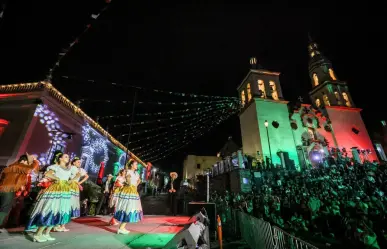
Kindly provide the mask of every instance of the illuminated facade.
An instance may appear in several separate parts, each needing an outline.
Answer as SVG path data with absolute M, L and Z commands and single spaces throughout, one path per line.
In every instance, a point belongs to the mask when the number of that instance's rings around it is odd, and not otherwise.
M 279 73 L 260 69 L 252 69 L 243 81 L 238 90 L 241 91 L 250 83 L 252 87 L 251 91 L 253 96 L 250 102 L 246 103 L 242 109 L 240 115 L 241 132 L 243 145 L 243 153 L 252 156 L 256 156 L 258 151 L 262 152 L 263 158 L 271 158 L 273 164 L 281 164 L 281 158 L 277 156 L 277 152 L 285 152 L 286 161 L 292 162 L 294 168 L 299 163 L 296 148 L 294 144 L 293 136 L 289 121 L 288 102 L 284 100 L 279 80 Z M 268 127 L 265 126 L 265 121 L 268 121 Z M 279 126 L 276 125 L 278 122 Z
M 183 166 L 183 175 L 185 179 L 194 179 L 198 175 L 203 175 L 205 171 L 212 168 L 212 166 L 220 160 L 220 158 L 215 156 L 205 156 L 187 155 L 187 156 L 184 161 Z
M 279 80 L 279 73 L 260 69 L 251 69 L 238 88 L 239 96 L 250 84 L 252 97 L 250 101 L 245 100 L 240 113 L 240 120 L 244 154 L 256 156 L 258 150 L 266 158 L 271 158 L 274 165 L 298 169 L 319 163 L 322 158 L 330 153 L 334 155 L 340 153 L 352 157 L 352 153 L 359 153 L 361 160 L 379 161 L 360 113 L 361 109 L 355 107 L 346 82 L 338 80 L 330 61 L 321 54 L 316 43 L 311 41 L 308 47 L 310 57 L 309 66 L 309 72 L 312 88 L 309 94 L 313 105 L 302 104 L 296 107 L 288 108 L 288 101 L 284 101 Z
M 101 163 L 105 163 L 105 173 L 114 173 L 124 166 L 126 158 L 126 148 L 80 109 L 65 97 L 48 82 L 31 83 L 0 86 L 0 165 L 5 166 L 15 161 L 18 157 L 26 152 L 30 154 L 35 154 L 42 165 L 50 164 L 54 152 L 58 150 L 68 153 L 71 157 L 78 156 L 82 158 L 82 166 L 92 178 L 98 174 Z M 141 160 L 130 152 L 129 155 L 143 165 Z

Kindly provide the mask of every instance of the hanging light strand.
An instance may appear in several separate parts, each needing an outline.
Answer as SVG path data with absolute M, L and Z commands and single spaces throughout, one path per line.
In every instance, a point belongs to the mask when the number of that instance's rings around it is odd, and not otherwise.
M 156 131 L 158 131 L 162 129 L 165 129 L 173 127 L 179 127 L 184 124 L 190 124 L 196 120 L 204 120 L 202 119 L 212 115 L 205 113 L 203 115 L 199 117 L 195 117 L 191 119 L 183 120 L 183 121 L 168 125 L 164 126 L 158 126 L 154 128 L 148 129 L 143 129 L 139 131 L 136 131 L 132 133 L 132 136 L 146 133 L 150 133 Z M 129 134 L 123 134 L 120 136 L 126 136 Z
M 163 159 L 170 155 L 174 152 L 186 146 L 194 141 L 194 139 L 195 139 L 203 135 L 206 131 L 205 132 L 199 133 L 188 140 L 184 140 L 183 144 L 179 144 L 179 145 L 173 147 L 169 147 L 169 149 L 150 157 L 146 156 L 144 158 L 145 161 L 148 161 L 155 162 L 159 160 Z M 230 117 L 232 115 L 230 114 L 218 121 L 217 124 L 219 124 Z
M 214 119 L 219 119 L 224 114 L 220 113 L 216 115 L 203 120 L 201 123 L 194 126 L 186 128 L 185 130 L 175 129 L 179 132 L 171 133 L 169 135 L 162 138 L 154 141 L 152 139 L 150 143 L 144 144 L 140 144 L 142 145 L 134 148 L 131 148 L 131 152 L 132 151 L 137 153 L 139 149 L 144 149 L 149 148 L 149 146 L 161 144 L 159 143 L 166 140 L 170 141 L 178 139 L 183 136 L 185 137 L 192 134 L 196 133 L 200 130 L 202 130 L 210 127 L 211 129 L 215 124 Z M 173 139 L 170 138 L 172 137 Z
M 203 107 L 191 108 L 184 109 L 180 110 L 175 110 L 162 112 L 144 113 L 138 113 L 134 115 L 137 116 L 143 116 L 147 117 L 154 116 L 164 116 L 176 114 L 181 113 L 194 112 L 201 111 L 207 109 L 211 107 L 216 107 L 225 104 L 221 104 L 217 103 L 216 104 Z M 99 116 L 100 120 L 103 119 L 109 119 L 124 118 L 128 118 L 132 115 L 128 114 L 122 114 L 118 115 L 115 115 Z
M 164 102 L 160 101 L 148 102 L 139 101 L 135 104 L 142 105 L 154 105 L 163 106 L 167 105 L 172 106 L 182 106 L 201 105 L 205 105 L 217 103 L 222 103 L 227 104 L 237 102 L 234 100 L 213 100 L 209 101 L 202 101 L 182 102 Z M 89 102 L 93 103 L 100 102 L 112 104 L 116 103 L 123 104 L 130 104 L 134 103 L 131 101 L 123 100 L 119 100 L 99 99 L 82 99 L 79 101 L 84 102 Z
M 223 110 L 225 109 L 224 106 L 220 106 L 216 108 L 208 108 L 204 110 L 201 112 L 196 112 L 182 115 L 178 116 L 172 116 L 168 118 L 152 120 L 145 121 L 141 121 L 130 123 L 120 124 L 114 125 L 114 127 L 118 127 L 134 125 L 140 125 L 156 123 L 162 123 L 166 121 L 170 121 L 176 119 L 182 119 L 197 116 L 202 115 L 209 112 L 214 111 Z
M 164 132 L 159 133 L 135 140 L 133 140 L 128 144 L 133 144 L 148 140 L 149 140 L 162 136 L 162 135 L 170 133 L 172 131 L 179 131 L 179 129 L 175 128 Z M 192 129 L 197 126 L 206 120 L 211 119 L 213 118 L 210 116 L 207 117 L 209 118 L 201 119 L 198 120 L 192 124 L 188 126 L 186 130 L 188 130 Z M 119 135 L 119 137 L 127 136 L 127 134 L 121 134 L 123 135 Z M 232 113 L 232 110 L 228 110 L 231 111 Z M 192 128 L 191 127 L 192 125 Z
M 143 153 L 138 153 L 143 157 L 145 157 L 150 155 L 154 153 L 155 152 L 161 151 L 163 149 L 170 148 L 174 141 L 183 142 L 190 139 L 190 137 L 183 137 L 183 138 L 179 140 L 176 138 L 172 139 L 166 143 L 157 145 L 154 147 L 147 150 L 146 150 L 145 154 Z M 219 124 L 222 121 L 228 118 L 231 114 L 227 114 L 229 115 L 220 115 L 213 118 L 216 118 L 216 122 L 210 127 L 212 128 Z M 198 132 L 199 133 L 195 134 L 195 138 L 197 134 L 203 134 L 203 132 L 198 131 Z M 206 130 L 210 130 L 210 128 Z M 204 132 L 206 132 L 205 130 Z
M 127 84 L 125 83 L 120 83 L 107 81 L 103 80 L 87 79 L 83 79 L 79 77 L 64 75 L 62 75 L 62 78 L 66 79 L 70 79 L 74 80 L 78 82 L 83 82 L 88 84 L 103 83 L 108 84 L 115 87 L 130 88 L 134 88 L 139 90 L 150 91 L 152 92 L 165 94 L 177 96 L 181 97 L 200 98 L 216 99 L 233 100 L 238 100 L 238 98 L 237 97 L 217 96 L 205 95 L 190 93 L 174 92 L 163 90 L 146 88 Z

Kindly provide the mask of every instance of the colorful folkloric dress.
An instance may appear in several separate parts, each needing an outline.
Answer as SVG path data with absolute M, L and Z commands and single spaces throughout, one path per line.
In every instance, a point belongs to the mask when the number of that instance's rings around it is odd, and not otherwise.
M 139 174 L 130 170 L 126 173 L 130 175 L 130 182 L 126 182 L 125 186 L 123 187 L 118 195 L 118 198 L 115 210 L 114 217 L 117 220 L 121 222 L 132 223 L 140 221 L 143 219 L 143 214 L 142 207 L 139 195 L 137 191 L 137 182 L 139 178 Z
M 110 199 L 109 205 L 111 208 L 116 207 L 116 206 L 118 199 L 119 194 L 121 191 L 121 190 L 124 185 L 125 181 L 125 177 L 122 176 L 118 176 L 114 184 L 112 192 Z
M 71 216 L 72 218 L 76 217 L 80 217 L 80 198 L 79 200 L 80 192 L 80 188 L 78 183 L 81 177 L 85 176 L 87 173 L 83 168 L 79 168 L 75 166 L 71 166 L 71 178 L 69 179 L 73 179 L 73 181 L 70 185 L 71 199 L 70 198 L 71 208 Z M 75 178 L 74 178 L 78 173 L 79 171 L 79 177 Z
M 55 176 L 59 178 L 59 181 L 54 182 L 49 186 L 41 191 L 37 198 L 37 201 L 31 214 L 30 219 L 26 227 L 37 226 L 37 227 L 63 225 L 68 223 L 71 219 L 71 209 L 70 200 L 71 196 L 70 189 L 70 185 L 67 183 L 71 176 L 71 169 L 64 169 L 58 165 L 52 165 L 47 168 L 47 171 L 51 170 L 55 172 Z

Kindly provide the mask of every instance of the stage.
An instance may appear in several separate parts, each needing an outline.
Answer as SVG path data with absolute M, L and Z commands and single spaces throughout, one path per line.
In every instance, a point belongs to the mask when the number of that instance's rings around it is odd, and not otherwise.
M 106 216 L 86 217 L 79 218 L 74 220 L 65 226 L 71 231 L 65 232 L 52 232 L 51 236 L 57 239 L 55 241 L 42 243 L 32 242 L 30 234 L 23 234 L 23 228 L 9 229 L 5 232 L 0 234 L 0 248 L 4 249 L 37 248 L 59 248 L 96 249 L 141 248 L 148 249 L 161 248 L 165 245 L 188 223 L 189 217 L 173 216 L 157 216 L 147 215 L 142 223 L 134 224 L 129 224 L 125 227 L 132 232 L 127 235 L 115 234 L 119 226 L 109 226 L 108 223 L 111 217 Z

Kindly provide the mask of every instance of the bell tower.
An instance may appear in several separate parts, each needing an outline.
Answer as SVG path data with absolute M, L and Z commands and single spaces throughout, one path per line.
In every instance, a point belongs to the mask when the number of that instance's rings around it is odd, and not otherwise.
M 318 47 L 317 43 L 313 41 L 309 35 L 309 43 L 308 50 L 310 58 L 309 63 L 309 74 L 313 89 L 310 92 L 311 101 L 316 107 L 320 108 L 324 106 L 332 106 L 355 107 L 348 89 L 346 82 L 339 80 L 336 75 L 333 69 L 332 63 L 322 54 Z
M 312 102 L 314 106 L 321 110 L 329 121 L 330 125 L 330 131 L 335 139 L 335 143 L 330 145 L 337 147 L 341 150 L 351 151 L 352 148 L 356 148 L 360 151 L 371 151 L 364 154 L 364 158 L 371 161 L 378 160 L 371 140 L 360 113 L 362 109 L 356 108 L 353 101 L 346 82 L 339 80 L 333 69 L 332 63 L 325 57 L 319 49 L 317 44 L 309 37 L 308 53 L 310 58 L 309 63 L 309 74 L 312 85 L 312 89 L 309 93 Z
M 298 168 L 299 162 L 290 124 L 289 120 L 288 101 L 285 101 L 283 96 L 279 78 L 280 73 L 267 70 L 257 64 L 257 59 L 253 57 L 250 60 L 251 69 L 238 88 L 239 97 L 241 102 L 241 108 L 239 116 L 240 120 L 243 149 L 243 153 L 255 157 L 259 151 L 265 161 L 269 159 L 275 167 L 279 165 L 290 169 Z

